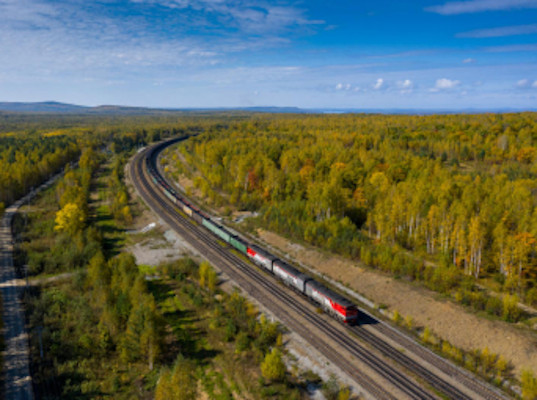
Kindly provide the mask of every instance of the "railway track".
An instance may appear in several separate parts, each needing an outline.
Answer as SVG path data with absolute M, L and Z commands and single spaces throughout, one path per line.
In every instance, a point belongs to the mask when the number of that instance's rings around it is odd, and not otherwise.
M 135 171 L 131 168 L 131 176 L 140 178 L 141 186 L 133 179 L 139 192 L 149 206 L 155 210 L 163 208 L 159 214 L 164 221 L 186 239 L 212 263 L 222 269 L 236 283 L 267 306 L 279 318 L 304 338 L 331 361 L 343 370 L 375 398 L 391 400 L 398 399 L 367 376 L 360 373 L 352 363 L 342 356 L 331 346 L 303 326 L 292 319 L 288 311 L 274 302 L 269 302 L 259 298 L 260 293 L 259 286 L 265 289 L 270 288 L 269 294 L 282 289 L 265 284 L 266 275 L 254 269 L 249 265 L 214 242 L 214 238 L 207 232 L 179 213 L 168 203 L 166 198 L 162 198 L 160 191 L 152 189 L 151 184 L 140 167 L 141 161 Z M 418 387 L 419 393 L 408 397 L 417 399 L 422 398 L 426 399 L 433 398 Z M 296 301 L 292 301 L 293 308 L 297 308 Z M 324 324 L 324 321 L 317 321 L 316 324 Z M 252 277 L 255 284 L 252 284 Z
M 382 322 L 373 326 L 375 330 L 399 344 L 404 348 L 415 354 L 423 360 L 433 365 L 445 374 L 451 377 L 470 389 L 484 399 L 491 400 L 508 400 L 511 399 L 497 388 L 492 387 L 484 382 L 479 378 L 467 371 L 463 370 L 450 362 L 444 359 L 432 351 L 397 331 L 386 323 Z
M 166 221 L 193 244 L 204 243 L 200 250 L 205 255 L 208 246 L 219 258 L 226 260 L 226 273 L 235 280 L 235 278 L 247 286 L 251 286 L 250 282 L 244 282 L 245 277 L 236 277 L 233 271 L 239 269 L 259 286 L 263 286 L 271 295 L 280 298 L 294 310 L 316 326 L 323 326 L 324 333 L 331 337 L 340 345 L 344 347 L 347 351 L 380 375 L 391 382 L 411 398 L 435 398 L 435 396 L 424 390 L 401 373 L 360 345 L 347 333 L 326 324 L 323 319 L 301 306 L 285 291 L 272 284 L 268 285 L 266 274 L 262 274 L 257 270 L 216 243 L 211 235 L 177 212 L 159 190 L 155 190 L 145 175 L 143 167 L 143 153 L 138 155 L 131 165 L 131 175 L 140 179 L 140 182 L 133 180 L 144 198 L 154 209 L 164 211 Z M 354 329 L 360 338 L 380 350 L 382 354 L 396 361 L 409 369 L 421 379 L 445 396 L 456 399 L 465 399 L 476 398 L 461 391 L 449 383 L 438 377 L 416 362 L 380 339 L 369 333 L 361 334 L 359 327 Z M 364 374 L 356 374 L 354 366 L 341 366 L 369 392 L 377 398 L 395 398 L 372 382 L 364 382 Z M 314 343 L 319 349 L 323 348 L 329 352 L 333 350 L 321 343 Z M 505 397 L 491 397 L 485 394 L 483 398 L 492 399 Z M 338 359 L 336 364 L 343 364 L 345 360 Z

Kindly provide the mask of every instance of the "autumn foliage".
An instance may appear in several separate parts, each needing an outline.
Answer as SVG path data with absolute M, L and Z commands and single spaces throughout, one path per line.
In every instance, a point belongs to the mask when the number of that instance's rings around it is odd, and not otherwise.
M 187 166 L 196 168 L 195 182 L 211 200 L 218 204 L 233 203 L 237 208 L 262 211 L 260 222 L 268 228 L 298 239 L 381 266 L 401 264 L 398 271 L 415 279 L 427 279 L 427 268 L 409 265 L 422 258 L 444 266 L 437 281 L 440 286 L 452 267 L 461 275 L 475 278 L 494 277 L 509 292 L 516 292 L 529 302 L 537 301 L 537 268 L 535 247 L 537 235 L 537 125 L 535 113 L 505 114 L 418 116 L 345 115 L 331 116 L 261 116 L 213 130 L 183 143 L 180 150 Z M 405 256 L 403 248 L 415 253 L 417 258 Z

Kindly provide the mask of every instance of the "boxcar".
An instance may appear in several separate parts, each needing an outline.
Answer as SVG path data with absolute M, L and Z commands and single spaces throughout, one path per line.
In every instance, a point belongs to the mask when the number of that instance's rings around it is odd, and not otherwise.
M 210 219 L 209 215 L 202 211 L 203 210 L 197 209 L 196 210 L 196 211 L 200 218 L 201 218 L 199 222 L 200 224 L 202 223 L 202 219 L 205 219 L 210 220 Z
M 301 293 L 305 293 L 305 284 L 307 280 L 311 279 L 309 277 L 290 265 L 279 259 L 273 262 L 273 273 L 277 276 L 284 281 L 284 283 L 295 288 L 301 292 Z
M 191 204 L 190 206 L 193 210 L 191 216 L 197 223 L 202 224 L 204 219 L 205 219 L 200 213 L 199 211 L 194 208 L 193 207 Z
M 235 248 L 239 251 L 244 254 L 247 254 L 247 247 L 248 247 L 247 243 L 238 236 L 234 235 L 230 237 L 230 239 L 229 243 Z
M 247 248 L 247 256 L 251 258 L 254 262 L 272 272 L 272 265 L 276 257 L 275 257 L 269 253 L 255 245 L 249 245 Z
M 171 193 L 167 190 L 164 192 L 167 197 L 174 203 L 176 202 L 176 200 L 172 193 Z
M 308 280 L 305 285 L 305 291 L 306 295 L 321 305 L 324 310 L 338 319 L 346 323 L 354 323 L 357 319 L 358 315 L 358 311 L 355 305 L 349 300 L 327 288 L 326 286 L 314 280 Z
M 216 235 L 221 238 L 227 243 L 231 242 L 230 241 L 230 237 L 231 235 L 225 229 L 225 228 L 217 224 L 209 219 L 204 218 L 202 221 L 202 225 L 204 226 Z
M 192 217 L 193 213 L 193 212 L 188 203 L 185 202 L 183 206 L 183 210 L 188 216 Z

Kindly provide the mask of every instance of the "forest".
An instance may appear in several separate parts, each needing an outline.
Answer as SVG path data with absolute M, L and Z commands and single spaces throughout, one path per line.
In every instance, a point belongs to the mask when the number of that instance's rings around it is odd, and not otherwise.
M 282 372 L 280 363 L 277 378 L 271 379 L 271 364 L 282 361 L 275 327 L 260 321 L 241 299 L 218 291 L 213 269 L 184 260 L 160 268 L 161 282 L 148 283 L 132 258 L 122 252 L 127 228 L 139 214 L 125 186 L 124 165 L 137 148 L 161 139 L 187 133 L 196 134 L 163 159 L 172 172 L 189 176 L 211 206 L 219 207 L 226 216 L 234 210 L 257 211 L 260 216 L 246 220 L 246 228 L 263 227 L 300 242 L 305 242 L 351 258 L 404 279 L 419 282 L 466 305 L 509 322 L 525 320 L 518 301 L 537 306 L 537 190 L 537 117 L 535 113 L 414 116 L 370 115 L 283 115 L 240 114 L 180 115 L 95 118 L 86 116 L 0 116 L 0 210 L 56 172 L 63 170 L 63 178 L 41 198 L 37 211 L 15 221 L 19 239 L 17 261 L 22 276 L 25 265 L 32 280 L 68 274 L 73 279 L 29 290 L 25 299 L 30 327 L 36 384 L 42 389 L 68 396 L 121 397 L 154 395 L 164 399 L 183 382 L 197 382 L 216 399 L 234 391 L 229 382 L 249 383 L 239 376 L 223 376 L 220 371 L 239 361 L 259 372 L 248 390 L 299 396 L 300 378 Z M 205 332 L 225 359 L 200 350 L 207 338 L 194 343 L 188 340 L 189 330 Z M 189 325 L 191 312 L 204 312 L 201 325 Z M 40 360 L 39 340 L 44 340 L 49 352 Z M 186 350 L 168 354 L 169 342 Z M 533 375 L 524 387 L 537 387 Z
M 280 327 L 259 314 L 255 307 L 237 292 L 228 293 L 219 289 L 218 275 L 210 265 L 185 258 L 159 265 L 137 265 L 133 256 L 126 251 L 127 243 L 150 239 L 159 233 L 132 234 L 132 222 L 145 211 L 141 204 L 133 200 L 125 182 L 125 165 L 140 143 L 179 133 L 186 125 L 179 123 L 172 125 L 139 127 L 135 132 L 125 127 L 79 136 L 76 129 L 50 135 L 40 134 L 42 143 L 49 137 L 61 137 L 78 145 L 77 163 L 66 164 L 61 178 L 17 214 L 13 227 L 17 240 L 15 261 L 19 276 L 30 281 L 24 292 L 24 302 L 30 339 L 32 377 L 37 398 L 117 398 L 195 399 L 202 395 L 212 399 L 230 399 L 247 394 L 251 399 L 277 397 L 295 399 L 303 398 L 304 385 L 312 380 L 321 384 L 320 377 L 288 372 L 283 360 L 284 354 Z M 323 390 L 332 398 L 348 398 L 349 391 L 331 380 Z M 188 122 L 187 127 L 195 133 L 198 126 Z M 55 142 L 47 145 L 54 150 Z
M 233 123 L 221 129 L 213 129 L 180 145 L 180 153 L 171 156 L 179 171 L 190 174 L 196 185 L 214 205 L 231 204 L 238 209 L 255 210 L 261 213 L 259 224 L 284 235 L 360 259 L 365 263 L 426 284 L 445 293 L 459 288 L 455 296 L 460 301 L 510 320 L 516 320 L 521 316 L 515 309 L 518 300 L 537 305 L 535 244 L 537 236 L 537 116 L 533 113 L 515 114 L 443 115 L 418 116 L 363 115 L 263 116 Z M 476 281 L 507 294 L 501 299 L 468 290 Z

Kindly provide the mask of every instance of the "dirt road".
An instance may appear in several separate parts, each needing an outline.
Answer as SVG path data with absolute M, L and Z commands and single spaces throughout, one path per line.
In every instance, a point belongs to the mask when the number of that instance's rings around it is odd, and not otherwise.
M 20 400 L 33 399 L 33 392 L 31 378 L 29 370 L 29 355 L 28 336 L 24 326 L 25 322 L 23 310 L 19 298 L 21 288 L 17 283 L 13 261 L 12 252 L 13 248 L 12 244 L 11 223 L 20 203 L 17 202 L 6 210 L 1 222 L 0 235 L 0 291 L 3 302 L 2 316 L 4 324 L 4 330 L 5 350 L 3 354 L 4 396 L 5 400 Z

